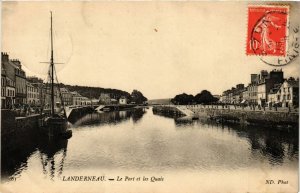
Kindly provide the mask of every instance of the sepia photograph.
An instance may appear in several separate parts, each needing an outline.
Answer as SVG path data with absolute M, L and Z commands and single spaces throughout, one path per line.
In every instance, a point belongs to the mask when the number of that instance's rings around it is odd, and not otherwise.
M 230 193 L 299 193 L 299 79 L 300 69 L 299 48 L 300 2 L 293 1 L 81 1 L 1 1 L 1 172 L 0 193 L 205 193 L 209 192 Z

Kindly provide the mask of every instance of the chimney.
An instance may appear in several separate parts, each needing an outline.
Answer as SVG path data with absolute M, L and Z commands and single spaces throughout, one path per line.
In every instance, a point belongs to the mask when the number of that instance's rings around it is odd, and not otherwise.
M 1 61 L 4 62 L 8 62 L 9 60 L 9 55 L 7 53 L 1 52 Z
M 11 62 L 12 62 L 20 68 L 21 68 L 21 62 L 17 59 L 12 59 Z
M 251 74 L 251 83 L 254 84 L 254 83 L 258 83 L 259 77 L 259 75 L 257 74 Z

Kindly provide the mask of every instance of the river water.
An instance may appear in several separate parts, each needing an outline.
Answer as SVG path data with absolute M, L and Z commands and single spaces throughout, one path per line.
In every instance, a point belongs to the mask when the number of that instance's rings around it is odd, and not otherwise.
M 2 192 L 8 191 L 15 192 L 169 192 L 262 192 L 298 192 L 298 129 L 279 128 L 281 129 L 265 128 L 257 126 L 227 125 L 218 124 L 207 120 L 198 120 L 181 122 L 174 118 L 153 114 L 152 109 L 141 109 L 127 111 L 90 114 L 80 118 L 72 123 L 73 137 L 67 140 L 52 141 L 42 137 L 29 133 L 16 137 L 13 143 L 4 144 L 2 148 L 1 188 Z M 70 181 L 72 176 L 98 176 L 99 181 Z M 267 184 L 266 180 L 273 180 L 275 184 Z

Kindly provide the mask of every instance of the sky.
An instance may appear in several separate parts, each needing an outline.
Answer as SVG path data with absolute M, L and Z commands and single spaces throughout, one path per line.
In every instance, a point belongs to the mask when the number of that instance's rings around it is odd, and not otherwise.
M 53 11 L 54 43 L 54 57 L 56 62 L 63 63 L 56 65 L 59 81 L 66 84 L 120 89 L 131 93 L 134 88 L 140 91 L 149 99 L 168 98 L 184 92 L 195 95 L 205 89 L 209 90 L 213 94 L 220 94 L 224 91 L 240 83 L 249 84 L 251 73 L 258 73 L 262 70 L 271 70 L 275 68 L 263 63 L 258 56 L 246 56 L 247 19 L 247 2 L 90 2 L 55 1 L 57 2 L 2 2 L 2 23 L 1 28 L 2 52 L 7 52 L 11 59 L 20 59 L 27 76 L 37 76 L 45 79 L 48 67 L 43 63 L 50 60 L 50 11 Z M 299 77 L 300 63 L 299 56 L 293 62 L 285 66 L 276 68 L 283 70 L 286 78 L 291 76 Z M 299 2 L 294 2 L 291 11 L 299 10 Z

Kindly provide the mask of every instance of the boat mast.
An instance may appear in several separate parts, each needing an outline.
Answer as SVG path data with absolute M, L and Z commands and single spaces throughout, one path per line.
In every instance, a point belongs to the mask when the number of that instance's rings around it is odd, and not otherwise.
M 51 57 L 50 61 L 51 69 L 51 114 L 53 117 L 54 113 L 54 65 L 53 50 L 53 42 L 52 21 L 52 11 L 50 12 L 51 14 Z

